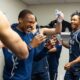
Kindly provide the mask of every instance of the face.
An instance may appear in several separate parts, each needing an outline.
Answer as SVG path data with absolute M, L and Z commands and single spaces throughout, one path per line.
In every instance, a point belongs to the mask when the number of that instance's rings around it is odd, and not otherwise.
M 74 15 L 71 19 L 71 25 L 73 30 L 77 30 L 80 25 L 80 20 L 78 15 Z
M 32 31 L 33 30 L 36 23 L 35 18 L 35 16 L 31 14 L 27 14 L 24 18 L 19 19 L 19 22 L 21 26 L 20 28 L 22 31 L 27 33 Z
M 55 45 L 57 41 L 56 35 L 53 35 L 50 41 L 53 45 Z

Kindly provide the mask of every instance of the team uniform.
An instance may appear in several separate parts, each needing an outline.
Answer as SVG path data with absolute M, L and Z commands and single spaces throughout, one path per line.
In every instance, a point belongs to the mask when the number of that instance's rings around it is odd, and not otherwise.
M 33 64 L 32 68 L 33 66 L 32 71 L 32 80 L 38 80 L 36 79 L 41 80 L 50 80 L 49 71 L 49 67 L 47 59 L 47 56 L 42 55 L 45 57 L 41 58 L 43 59 L 37 60 L 34 58 Z M 40 44 L 40 46 L 36 48 L 36 52 L 39 52 L 37 51 L 41 50 L 44 52 L 44 50 L 42 50 L 42 44 L 41 46 Z M 37 26 L 37 33 L 39 32 L 38 28 L 39 29 L 38 27 L 40 26 Z M 43 42 L 43 44 L 44 44 L 44 43 Z M 47 54 L 47 53 L 46 52 L 46 54 Z M 39 59 L 39 58 L 38 57 L 38 59 Z
M 80 56 L 80 29 L 74 32 L 72 32 L 71 37 L 69 42 L 70 46 L 69 53 L 69 62 L 73 61 L 74 60 L 78 57 Z M 78 63 L 74 64 L 69 70 L 67 70 L 65 75 L 64 80 L 80 80 L 80 63 Z
M 37 60 L 35 61 L 34 59 L 33 63 L 32 74 L 32 80 L 38 80 L 36 79 L 41 80 L 50 80 L 49 72 L 49 68 L 47 60 L 47 57 L 42 58 L 41 60 Z
M 3 51 L 5 59 L 5 64 L 3 74 L 3 79 L 6 80 L 31 80 L 32 65 L 33 61 L 33 57 L 37 55 L 39 53 L 34 52 L 37 50 L 33 49 L 30 49 L 29 52 L 29 57 L 26 59 L 20 59 L 14 54 L 13 53 L 13 52 L 6 48 L 3 48 Z M 16 25 L 12 25 L 14 26 L 12 27 L 14 31 L 16 31 L 25 42 L 29 45 L 30 42 L 34 36 L 32 33 L 27 34 L 18 30 L 16 27 L 18 24 L 14 24 Z M 47 51 L 47 49 L 43 47 L 42 50 L 43 48 L 45 53 Z M 40 55 L 44 54 L 42 55 L 47 55 L 43 53 Z
M 61 54 L 62 46 L 61 44 L 56 44 L 55 46 L 57 50 L 56 52 L 50 52 L 48 56 L 49 68 L 50 76 L 50 80 L 57 80 L 58 72 L 58 68 L 60 55 Z

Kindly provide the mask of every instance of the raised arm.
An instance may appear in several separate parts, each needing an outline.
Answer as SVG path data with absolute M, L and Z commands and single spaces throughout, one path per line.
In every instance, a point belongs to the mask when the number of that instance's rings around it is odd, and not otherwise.
M 42 33 L 48 35 L 59 34 L 61 32 L 62 28 L 62 23 L 57 23 L 55 28 L 42 28 L 41 31 Z
M 56 13 L 57 17 L 57 22 L 55 26 L 55 28 L 49 28 L 51 29 L 47 28 L 43 28 L 43 30 L 42 30 L 44 34 L 50 34 L 48 35 L 53 34 L 60 34 L 62 30 L 62 21 L 64 18 L 64 14 L 60 11 L 57 15 Z

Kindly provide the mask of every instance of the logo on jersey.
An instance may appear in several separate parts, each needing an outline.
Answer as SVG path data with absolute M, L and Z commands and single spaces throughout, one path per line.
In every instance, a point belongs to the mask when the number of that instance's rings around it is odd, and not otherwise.
M 12 55 L 12 59 L 13 65 L 11 72 L 11 75 L 10 80 L 14 75 L 15 74 L 14 70 L 17 69 L 17 65 L 20 64 L 18 62 L 18 58 L 14 55 Z

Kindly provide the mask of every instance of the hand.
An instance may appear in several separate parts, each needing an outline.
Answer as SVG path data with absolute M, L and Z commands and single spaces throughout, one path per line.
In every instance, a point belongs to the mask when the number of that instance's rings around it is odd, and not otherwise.
M 50 41 L 51 45 L 55 46 L 56 45 L 56 41 L 54 39 L 50 39 Z
M 45 47 L 48 49 L 52 49 L 53 47 L 53 46 L 50 42 L 46 42 L 48 43 L 45 43 Z
M 64 15 L 61 11 L 57 10 L 56 11 L 56 17 L 58 22 L 61 23 L 63 21 L 64 17 Z
M 66 64 L 65 64 L 64 68 L 65 70 L 69 70 L 71 68 L 72 64 L 70 62 Z
M 47 49 L 52 49 L 56 43 L 53 39 L 51 39 L 45 43 L 45 47 L 49 48 Z
M 38 46 L 43 42 L 46 40 L 46 36 L 40 35 L 42 34 L 37 34 L 32 40 L 30 44 L 33 48 L 37 47 Z

